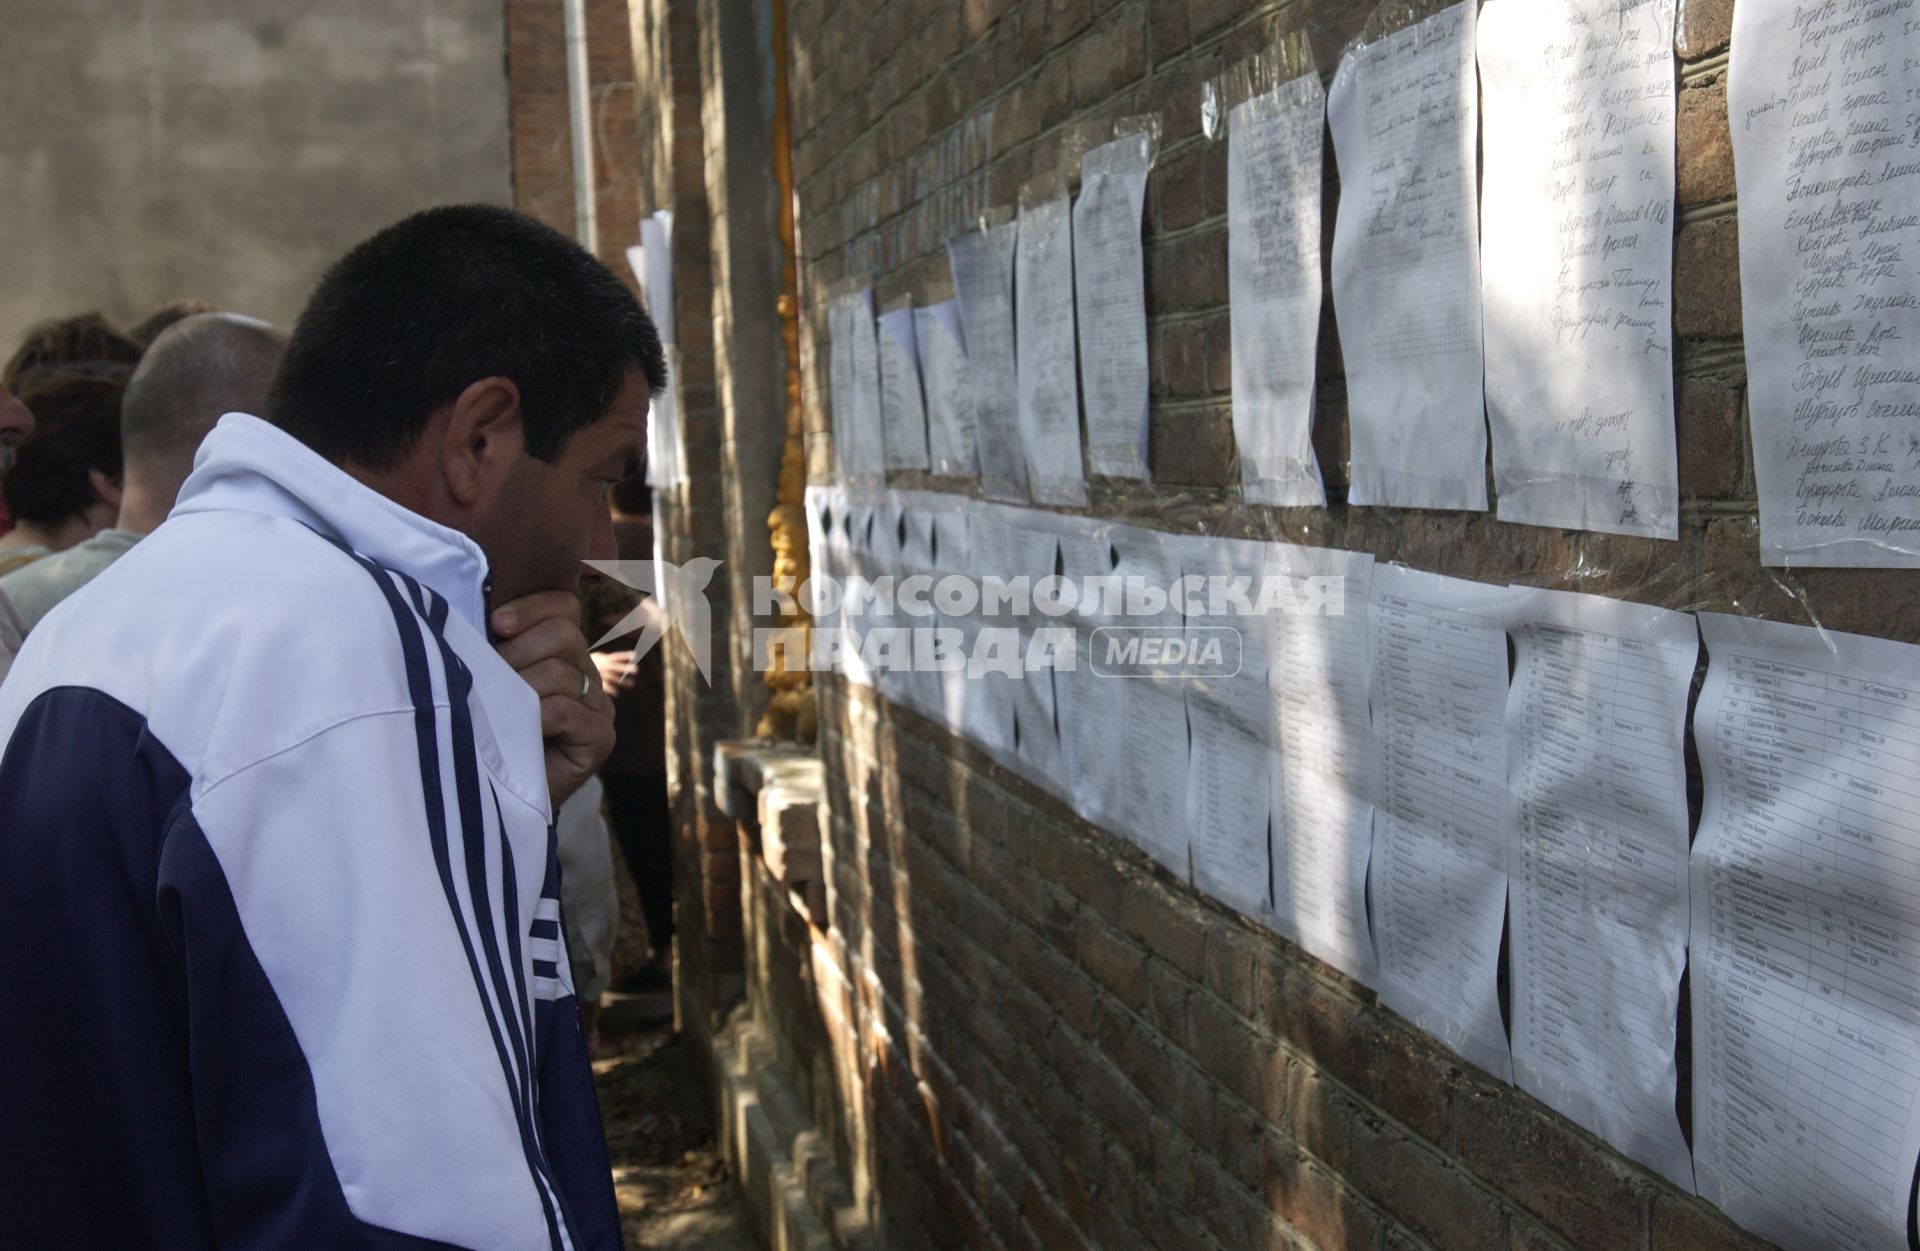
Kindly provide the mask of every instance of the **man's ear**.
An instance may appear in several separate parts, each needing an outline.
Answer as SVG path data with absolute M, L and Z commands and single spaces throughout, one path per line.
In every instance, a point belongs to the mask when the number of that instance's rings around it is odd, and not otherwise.
M 97 469 L 88 469 L 88 475 L 90 484 L 97 498 L 110 506 L 117 508 L 122 501 L 123 487 L 121 481 Z
M 525 447 L 519 391 L 512 380 L 495 375 L 469 384 L 453 402 L 442 445 L 442 464 L 447 491 L 455 505 L 468 508 L 488 498 L 498 491 Z

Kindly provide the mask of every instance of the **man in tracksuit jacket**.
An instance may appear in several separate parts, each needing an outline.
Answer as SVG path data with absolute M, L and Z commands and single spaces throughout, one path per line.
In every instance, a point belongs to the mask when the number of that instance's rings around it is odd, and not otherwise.
M 499 208 L 429 209 L 371 238 L 329 270 L 296 327 L 264 419 L 230 413 L 208 437 L 169 520 L 35 629 L 0 691 L 0 1240 L 8 1248 L 617 1248 L 622 1240 L 562 933 L 552 813 L 611 749 L 611 713 L 579 632 L 573 589 L 582 557 L 612 555 L 607 490 L 634 467 L 650 396 L 666 379 L 657 334 L 623 284 L 562 235 Z

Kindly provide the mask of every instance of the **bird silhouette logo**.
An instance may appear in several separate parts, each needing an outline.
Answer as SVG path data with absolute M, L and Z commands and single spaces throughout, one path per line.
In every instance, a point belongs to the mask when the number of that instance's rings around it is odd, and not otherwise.
M 647 597 L 592 645 L 593 650 L 610 641 L 638 631 L 633 650 L 636 659 L 646 654 L 675 626 L 703 678 L 711 684 L 712 621 L 710 607 L 704 591 L 722 562 L 699 556 L 682 565 L 662 560 L 588 560 L 584 564 Z

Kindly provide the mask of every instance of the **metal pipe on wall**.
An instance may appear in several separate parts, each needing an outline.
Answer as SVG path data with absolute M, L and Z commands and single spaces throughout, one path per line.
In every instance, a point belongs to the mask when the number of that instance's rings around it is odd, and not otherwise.
M 598 256 L 596 199 L 588 51 L 584 0 L 562 0 L 564 13 L 575 210 L 576 240 L 590 252 Z

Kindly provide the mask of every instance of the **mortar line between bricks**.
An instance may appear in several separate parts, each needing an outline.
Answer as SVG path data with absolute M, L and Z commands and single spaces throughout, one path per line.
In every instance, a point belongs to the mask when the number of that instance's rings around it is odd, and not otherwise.
M 1682 62 L 1678 76 L 1679 85 L 1691 87 L 1701 79 L 1728 70 L 1730 63 L 1730 52 L 1726 49 L 1718 53 L 1695 62 Z
M 1737 199 L 1729 198 L 1707 204 L 1693 206 L 1680 210 L 1676 217 L 1676 228 L 1726 219 L 1737 215 Z

